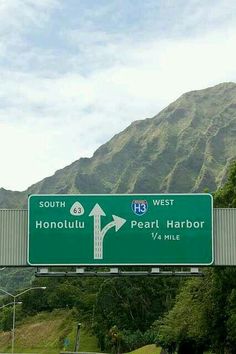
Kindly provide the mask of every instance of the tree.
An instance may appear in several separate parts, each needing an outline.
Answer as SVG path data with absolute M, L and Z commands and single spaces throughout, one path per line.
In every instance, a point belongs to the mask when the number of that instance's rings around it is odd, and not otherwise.
M 207 337 L 209 320 L 209 314 L 212 304 L 211 292 L 212 276 L 212 271 L 206 271 L 205 278 L 195 278 L 187 281 L 176 298 L 175 305 L 163 319 L 154 323 L 154 331 L 156 331 L 156 342 L 171 353 L 176 350 L 180 353 L 202 353 L 204 349 L 208 347 L 208 341 Z
M 155 319 L 160 317 L 165 312 L 172 307 L 172 302 L 175 296 L 177 288 L 178 280 L 171 278 L 135 278 L 128 277 L 124 278 L 116 278 L 108 279 L 101 285 L 98 293 L 94 311 L 94 331 L 98 338 L 101 344 L 105 342 L 105 339 L 111 328 L 115 325 L 123 335 L 124 339 L 123 342 L 133 342 L 131 332 L 138 336 L 138 331 L 143 334 L 148 330 Z M 148 340 L 147 335 L 144 340 Z
M 236 206 L 236 161 L 234 161 L 231 165 L 229 169 L 228 177 L 227 181 L 223 187 L 219 189 L 215 194 L 214 192 L 214 203 L 215 207 L 222 208 L 228 207 L 229 208 L 235 208 Z

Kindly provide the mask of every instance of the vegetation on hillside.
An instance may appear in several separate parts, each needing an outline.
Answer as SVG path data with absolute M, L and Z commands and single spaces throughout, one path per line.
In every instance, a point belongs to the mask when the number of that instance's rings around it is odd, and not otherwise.
M 21 320 L 17 322 L 15 337 L 15 352 L 26 353 L 57 354 L 61 351 L 65 350 L 70 351 L 74 350 L 77 324 L 72 310 L 64 309 L 66 310 L 55 310 L 51 312 L 41 312 L 38 314 Z M 97 352 L 100 350 L 98 349 L 96 337 L 91 335 L 91 333 L 83 326 L 81 327 L 80 342 L 80 351 Z M 0 348 L 1 352 L 11 352 L 11 331 L 5 331 L 0 333 Z M 19 318 L 19 313 L 17 313 L 17 318 Z
M 47 286 L 45 291 L 37 290 L 27 293 L 21 296 L 22 305 L 17 307 L 17 320 L 19 326 L 24 318 L 28 316 L 32 316 L 43 311 L 51 312 L 55 309 L 61 309 L 72 310 L 75 323 L 79 322 L 97 337 L 100 348 L 108 352 L 116 353 L 117 351 L 126 352 L 150 343 L 153 343 L 155 338 L 150 328 L 153 322 L 172 307 L 178 285 L 178 280 L 171 278 L 128 278 L 112 278 L 108 279 L 94 278 L 89 279 L 63 278 L 38 278 L 33 282 L 32 286 Z M 4 331 L 10 330 L 12 325 L 12 312 L 10 308 L 4 308 L 1 313 L 0 329 Z M 10 302 L 10 298 L 4 297 L 4 303 Z
M 99 289 L 96 299 L 93 328 L 94 332 L 98 336 L 101 348 L 113 352 L 120 351 L 122 352 L 131 350 L 142 346 L 154 342 L 154 337 L 150 327 L 155 319 L 157 319 L 172 307 L 178 285 L 178 280 L 169 278 L 130 278 L 128 277 L 123 279 L 117 278 L 112 278 L 103 282 Z
M 214 195 L 214 203 L 215 207 L 222 208 L 220 207 L 236 208 L 236 161 L 234 161 L 231 165 L 229 169 L 229 172 L 228 179 L 224 186 L 217 191 Z
M 159 348 L 154 345 L 147 345 L 145 346 L 140 348 L 129 353 L 126 354 L 160 354 L 161 352 L 161 348 Z

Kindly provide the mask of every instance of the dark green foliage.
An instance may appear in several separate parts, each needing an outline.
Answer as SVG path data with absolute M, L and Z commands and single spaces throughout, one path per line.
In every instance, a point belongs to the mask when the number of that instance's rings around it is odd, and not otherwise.
M 3 331 L 8 331 L 12 329 L 12 324 L 13 320 L 12 309 L 10 307 L 6 307 L 2 309 L 0 315 L 0 329 Z
M 148 278 L 127 278 L 129 277 L 123 279 L 117 278 L 106 280 L 101 286 L 97 296 L 96 305 L 96 315 L 102 315 L 103 320 L 103 324 L 108 329 L 115 324 L 121 329 L 128 329 L 145 331 L 152 323 L 158 317 L 172 305 L 172 299 L 174 298 L 176 289 L 175 283 L 177 282 L 172 279 Z
M 13 308 L 12 304 L 1 309 L 0 316 L 0 330 L 4 331 L 8 331 L 12 329 L 13 323 Z M 22 310 L 20 305 L 16 305 L 16 323 L 18 323 L 21 321 L 22 317 Z
M 186 352 L 197 353 L 208 346 L 208 338 L 207 340 L 209 314 L 211 314 L 212 298 L 211 290 L 212 278 L 211 270 L 205 273 L 205 278 L 195 278 L 188 281 L 186 283 L 178 295 L 174 306 L 164 318 L 154 323 L 154 328 L 156 332 L 156 341 L 164 347 L 162 348 L 171 349 L 177 349 L 181 354 L 185 349 Z M 186 351 L 189 347 L 193 349 Z
M 149 344 L 152 337 L 152 332 L 147 332 L 153 321 L 166 311 L 171 308 L 176 292 L 178 280 L 170 278 L 142 278 L 114 278 L 104 281 L 100 288 L 98 293 L 95 307 L 93 328 L 99 339 L 101 345 L 103 343 L 107 344 L 107 335 L 114 326 L 119 329 L 119 333 L 122 333 L 120 345 L 122 344 L 123 348 L 127 348 L 130 344 L 131 349 L 137 348 L 141 341 L 145 344 Z M 135 342 L 134 336 L 139 336 L 140 340 Z M 105 348 L 108 350 L 109 346 Z M 144 334 L 146 331 L 146 337 Z
M 228 297 L 227 316 L 226 328 L 227 336 L 227 342 L 230 348 L 236 348 L 236 286 L 235 288 L 231 290 L 231 292 Z
M 214 196 L 215 206 L 219 208 L 222 207 L 236 208 L 236 161 L 234 161 L 231 166 L 230 166 L 228 179 L 224 186 L 216 192 Z
M 153 332 L 149 331 L 144 332 L 144 333 L 139 330 L 134 331 L 128 330 L 119 330 L 117 326 L 115 325 L 116 326 L 112 326 L 105 337 L 105 349 L 112 353 L 120 353 L 129 352 L 137 348 L 150 344 L 154 342 L 154 337 Z
M 23 302 L 22 309 L 25 313 L 30 315 L 42 311 L 51 311 L 56 308 L 78 308 L 80 319 L 82 318 L 90 323 L 92 318 L 93 311 L 93 307 L 100 284 L 103 279 L 81 279 L 73 278 L 75 279 L 51 278 L 40 278 L 33 281 L 33 286 L 44 286 L 48 287 L 45 291 L 39 290 L 28 292 L 21 297 Z
M 177 297 L 174 306 L 163 319 L 154 323 L 154 330 L 156 334 L 156 342 L 171 352 L 171 350 L 176 350 L 180 353 L 190 352 L 194 354 L 201 353 L 205 350 L 211 348 L 217 353 L 234 353 L 236 342 L 235 331 L 236 305 L 235 300 L 236 278 L 236 269 L 223 268 L 210 269 L 205 272 L 204 278 L 191 280 L 187 281 Z

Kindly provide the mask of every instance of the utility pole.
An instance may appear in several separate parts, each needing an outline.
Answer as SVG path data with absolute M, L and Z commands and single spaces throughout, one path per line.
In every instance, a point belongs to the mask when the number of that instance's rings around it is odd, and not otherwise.
M 78 323 L 77 328 L 76 339 L 75 343 L 75 347 L 74 352 L 77 353 L 79 349 L 80 341 L 80 331 L 81 323 Z
M 4 293 L 4 294 L 9 296 L 13 298 L 13 312 L 12 329 L 12 338 L 11 353 L 14 354 L 15 334 L 15 329 L 16 311 L 16 304 L 20 302 L 16 302 L 16 298 L 29 291 L 34 290 L 40 289 L 44 290 L 47 288 L 45 287 L 31 287 L 15 295 L 3 289 L 0 289 L 0 292 Z

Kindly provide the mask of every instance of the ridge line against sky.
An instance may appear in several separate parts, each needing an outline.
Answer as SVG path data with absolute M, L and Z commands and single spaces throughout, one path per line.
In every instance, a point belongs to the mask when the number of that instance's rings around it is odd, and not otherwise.
M 181 0 L 104 0 L 98 1 L 86 0 L 0 0 L 0 142 L 1 160 L 0 186 L 7 189 L 22 190 L 81 157 L 90 156 L 97 148 L 129 125 L 132 121 L 153 116 L 183 93 L 192 90 L 201 89 L 227 81 L 236 81 L 236 52 L 235 48 L 236 36 L 236 2 L 232 0 L 191 0 L 187 1 Z

